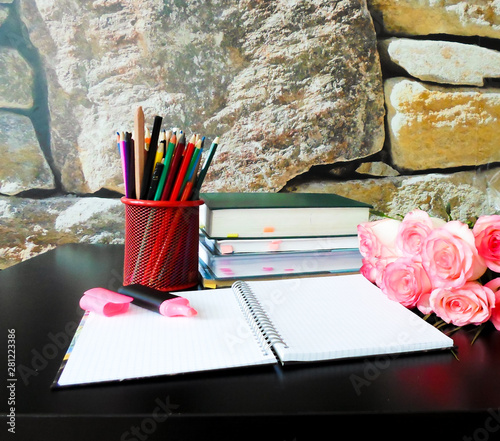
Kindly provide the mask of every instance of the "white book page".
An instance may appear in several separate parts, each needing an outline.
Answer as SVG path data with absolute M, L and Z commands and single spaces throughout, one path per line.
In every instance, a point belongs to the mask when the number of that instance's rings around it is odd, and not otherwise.
M 364 207 L 297 207 L 293 208 L 253 208 L 218 210 L 212 210 L 206 221 L 202 221 L 209 236 L 223 238 L 229 235 L 237 235 L 242 238 L 270 236 L 264 229 L 272 228 L 272 237 L 281 237 L 296 236 L 298 231 L 303 236 L 340 235 L 352 235 L 357 234 L 356 226 L 360 223 L 366 221 L 368 216 L 368 209 Z M 283 219 L 288 220 L 283 223 Z
M 68 361 L 57 383 L 60 386 L 155 376 L 272 363 L 276 362 L 275 356 L 269 351 L 264 355 L 241 311 L 233 291 L 229 288 L 216 290 L 183 292 L 178 294 L 190 300 L 191 305 L 199 313 L 193 317 L 166 317 L 131 304 L 129 311 L 123 314 L 111 317 L 106 317 L 93 313 L 89 315 L 79 334 Z
M 356 357 L 444 348 L 453 346 L 453 340 L 398 303 L 389 299 L 375 286 L 365 279 L 361 274 L 352 275 L 272 281 L 254 281 L 248 283 L 288 347 L 277 345 L 275 349 L 283 362 L 292 361 L 310 361 Z

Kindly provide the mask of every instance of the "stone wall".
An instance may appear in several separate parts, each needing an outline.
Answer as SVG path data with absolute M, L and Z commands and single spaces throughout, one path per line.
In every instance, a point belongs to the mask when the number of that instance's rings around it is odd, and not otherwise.
M 368 5 L 375 24 L 383 77 L 386 114 L 386 136 L 383 150 L 371 157 L 323 168 L 321 176 L 301 176 L 289 182 L 285 188 L 289 191 L 336 192 L 371 203 L 379 210 L 392 215 L 403 214 L 416 207 L 430 211 L 434 215 L 446 218 L 446 206 L 450 205 L 452 218 L 469 221 L 484 213 L 498 213 L 500 209 L 500 144 L 498 135 L 500 128 L 500 9 L 497 1 L 476 2 L 453 0 L 432 1 L 412 0 L 369 0 Z
M 496 140 L 499 127 L 500 11 L 491 0 L 475 6 L 472 1 L 397 1 L 263 0 L 163 1 L 139 0 L 0 0 L 0 269 L 66 242 L 123 243 L 122 179 L 115 139 L 116 130 L 132 130 L 133 109 L 141 105 L 151 126 L 155 114 L 164 116 L 164 127 L 182 127 L 187 133 L 198 132 L 210 139 L 220 135 L 221 142 L 203 191 L 262 191 L 333 192 L 371 203 L 376 209 L 394 214 L 420 207 L 442 216 L 448 203 L 455 218 L 464 220 L 500 210 L 500 149 Z

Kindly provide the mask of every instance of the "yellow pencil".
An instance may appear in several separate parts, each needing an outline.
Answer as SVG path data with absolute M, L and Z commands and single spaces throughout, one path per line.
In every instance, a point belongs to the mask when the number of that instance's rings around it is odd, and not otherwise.
M 165 130 L 163 130 L 160 142 L 158 146 L 157 150 L 153 167 L 153 171 L 155 169 L 156 165 L 162 161 L 164 156 L 166 141 L 166 134 Z

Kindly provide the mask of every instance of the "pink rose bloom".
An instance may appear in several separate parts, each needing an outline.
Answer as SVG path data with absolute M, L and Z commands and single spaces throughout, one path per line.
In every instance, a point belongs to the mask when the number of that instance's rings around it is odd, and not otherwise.
M 364 258 L 386 258 L 399 255 L 399 254 L 395 247 L 395 240 L 399 226 L 401 222 L 393 219 L 384 219 L 371 222 L 366 222 L 359 224 L 357 228 L 358 232 L 359 246 L 360 252 Z
M 416 305 L 419 310 L 420 311 L 424 314 L 431 314 L 433 311 L 429 301 L 431 292 L 429 292 L 421 295 Z
M 500 215 L 490 215 L 486 216 L 481 216 L 477 221 L 472 230 L 475 237 L 475 244 L 479 253 L 483 258 L 487 267 L 496 272 L 500 272 Z
M 432 310 L 447 323 L 451 323 L 457 326 L 464 326 L 469 324 L 473 324 L 477 325 L 486 322 L 490 317 L 495 304 L 495 295 L 491 289 L 475 281 L 470 281 L 461 287 L 453 288 L 438 288 L 432 291 L 429 300 Z
M 495 296 L 495 307 L 492 312 L 491 320 L 496 329 L 500 331 L 500 277 L 492 280 L 485 284 L 485 288 L 486 287 L 492 290 Z
M 445 225 L 446 221 L 436 218 L 431 218 L 425 211 L 417 209 L 410 212 L 405 216 L 399 227 L 397 236 L 396 237 L 396 246 L 405 256 L 415 256 L 420 254 L 423 242 L 433 229 Z
M 366 279 L 380 287 L 381 285 L 381 279 L 384 271 L 387 265 L 397 259 L 396 255 L 386 259 L 378 258 L 362 258 L 362 265 L 360 269 L 360 272 Z
M 377 262 L 379 262 L 379 260 L 374 258 L 374 259 L 363 258 L 362 261 L 362 265 L 360 269 L 360 273 L 367 279 L 372 283 L 376 283 L 378 272 L 379 272 L 376 266 Z
M 380 289 L 392 300 L 396 301 L 409 308 L 416 306 L 420 298 L 423 294 L 430 293 L 432 289 L 430 281 L 422 265 L 417 259 L 409 257 L 401 257 L 393 262 L 388 264 L 383 272 Z
M 449 288 L 462 286 L 468 281 L 477 279 L 485 272 L 486 267 L 475 246 L 474 236 L 468 226 L 458 221 L 450 221 L 443 226 L 433 230 L 431 232 L 423 244 L 421 256 L 423 265 L 429 277 L 434 288 Z

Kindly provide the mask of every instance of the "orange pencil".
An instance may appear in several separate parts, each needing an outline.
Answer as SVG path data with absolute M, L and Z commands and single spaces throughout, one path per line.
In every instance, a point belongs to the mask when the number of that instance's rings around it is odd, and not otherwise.
M 149 128 L 146 127 L 145 133 L 144 152 L 144 164 L 146 161 L 147 157 L 151 140 L 151 133 L 149 129 Z

